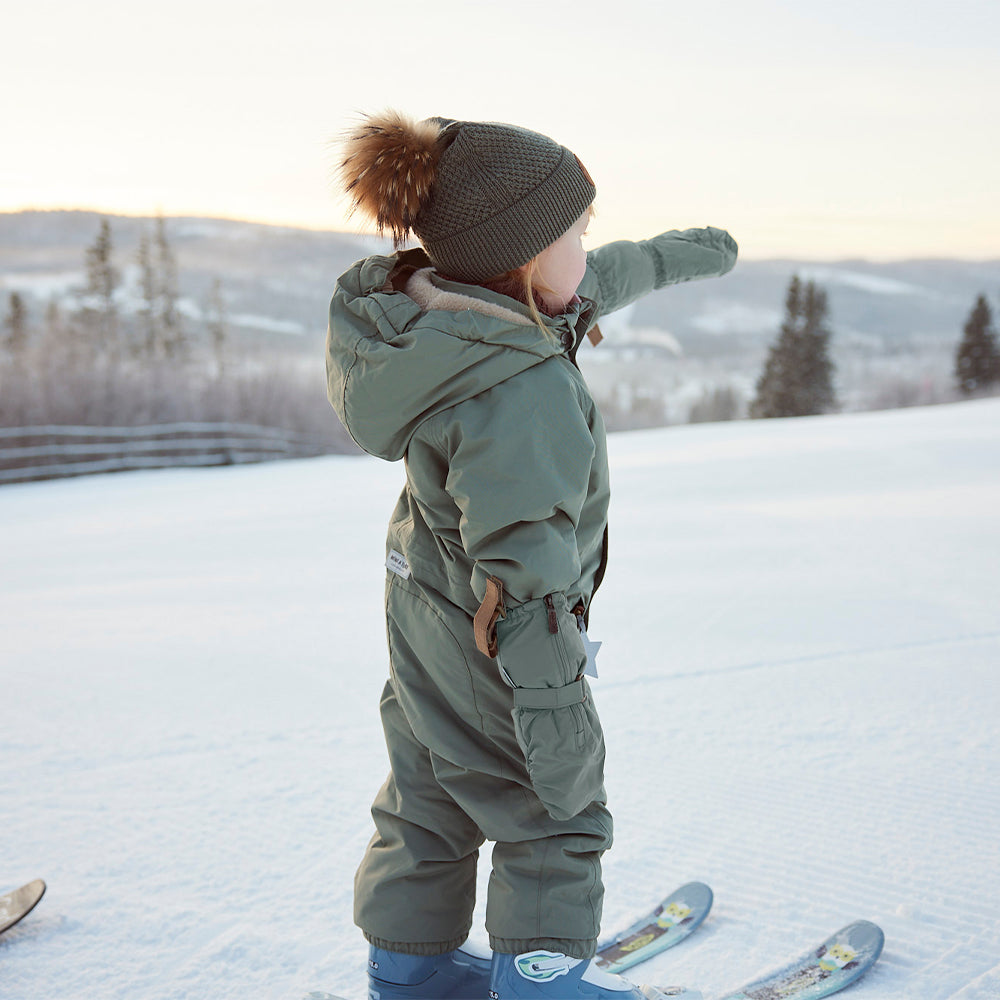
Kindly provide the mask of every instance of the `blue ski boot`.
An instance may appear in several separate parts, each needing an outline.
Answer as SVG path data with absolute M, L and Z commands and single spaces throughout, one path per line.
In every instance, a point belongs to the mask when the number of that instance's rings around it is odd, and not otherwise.
M 467 943 L 457 950 L 437 956 L 418 956 L 389 951 L 369 945 L 369 1000 L 487 1000 L 490 982 L 491 962 L 489 950 L 482 952 Z
M 640 989 L 621 977 L 604 971 L 591 961 L 570 958 L 562 954 L 543 950 L 537 950 L 517 955 L 494 953 L 491 976 L 490 1000 L 660 1000 L 671 995 L 650 987 Z

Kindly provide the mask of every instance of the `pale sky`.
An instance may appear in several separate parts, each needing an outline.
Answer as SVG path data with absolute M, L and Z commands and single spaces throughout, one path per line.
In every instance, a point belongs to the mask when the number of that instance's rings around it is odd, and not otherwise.
M 499 2 L 322 0 L 177 0 L 156 6 L 123 0 L 22 0 L 5 4 L 0 55 L 0 212 L 29 208 L 84 208 L 123 214 L 198 214 L 314 228 L 357 230 L 331 186 L 332 140 L 358 112 L 394 107 L 415 115 L 513 122 L 546 133 L 578 153 L 599 186 L 592 242 L 650 236 L 665 229 L 712 224 L 731 230 L 746 257 L 1000 257 L 1000 2 L 993 0 L 513 0 Z

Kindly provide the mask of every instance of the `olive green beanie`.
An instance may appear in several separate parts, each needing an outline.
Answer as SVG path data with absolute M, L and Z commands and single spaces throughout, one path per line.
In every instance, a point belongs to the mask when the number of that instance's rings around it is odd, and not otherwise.
M 441 126 L 439 142 L 443 145 L 428 199 L 421 206 L 412 226 L 434 266 L 444 274 L 468 282 L 480 282 L 525 264 L 569 230 L 593 201 L 597 188 L 579 159 L 570 151 L 544 135 L 508 124 L 430 119 Z

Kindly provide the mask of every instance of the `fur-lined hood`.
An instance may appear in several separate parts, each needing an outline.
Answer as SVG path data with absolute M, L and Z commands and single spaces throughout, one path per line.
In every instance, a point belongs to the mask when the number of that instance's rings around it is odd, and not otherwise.
M 425 420 L 567 350 L 575 341 L 575 324 L 585 303 L 576 304 L 567 314 L 545 321 L 551 335 L 542 333 L 523 304 L 483 288 L 445 280 L 432 269 L 422 249 L 386 256 L 376 256 L 360 261 L 340 277 L 330 308 L 327 347 L 328 392 L 331 403 L 355 441 L 366 451 L 390 461 L 403 457 L 413 432 Z

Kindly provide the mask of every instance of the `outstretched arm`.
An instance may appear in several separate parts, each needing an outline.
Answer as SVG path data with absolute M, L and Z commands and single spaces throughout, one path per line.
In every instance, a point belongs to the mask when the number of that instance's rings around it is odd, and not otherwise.
M 605 315 L 627 305 L 651 291 L 670 285 L 696 279 L 721 276 L 731 270 L 736 263 L 738 248 L 735 241 L 725 230 L 707 227 L 702 229 L 672 230 L 641 242 L 619 241 L 607 244 L 589 252 L 587 270 L 578 292 L 597 303 L 599 315 Z

